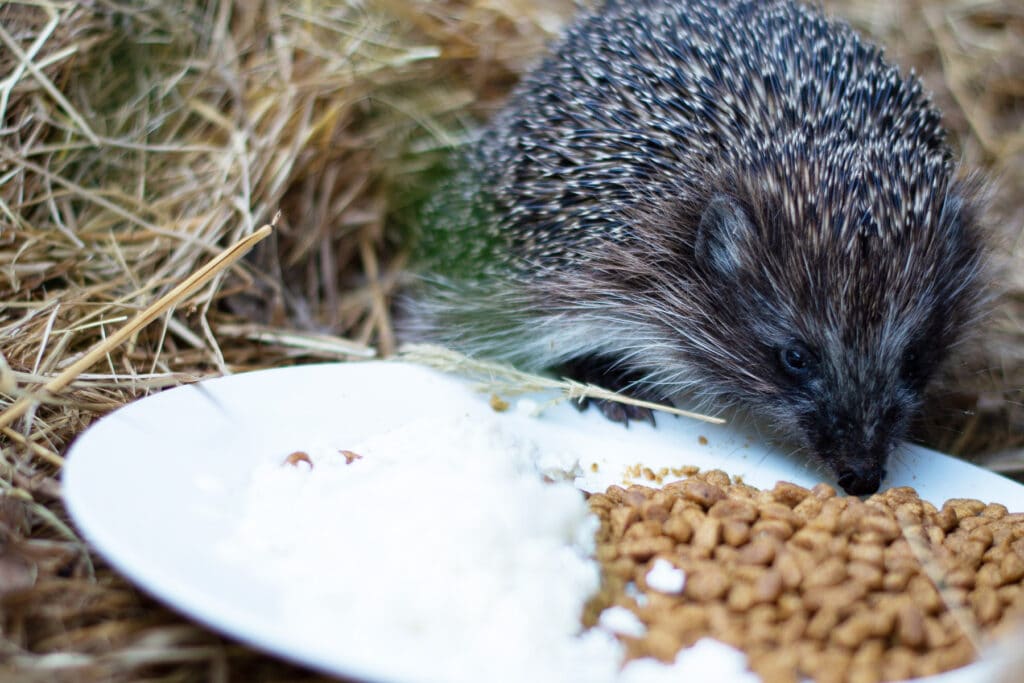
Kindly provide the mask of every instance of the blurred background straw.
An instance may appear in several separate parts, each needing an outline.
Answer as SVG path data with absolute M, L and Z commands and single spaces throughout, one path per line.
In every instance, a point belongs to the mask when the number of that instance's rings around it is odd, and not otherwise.
M 31 409 L 0 431 L 0 680 L 289 680 L 315 677 L 222 638 L 166 610 L 130 586 L 85 547 L 60 503 L 60 469 L 67 444 L 92 420 L 136 397 L 204 377 L 294 363 L 391 354 L 397 345 L 390 321 L 390 299 L 402 281 L 405 227 L 446 151 L 467 140 L 575 11 L 569 0 L 395 0 L 274 2 L 99 0 L 84 3 L 29 0 L 0 3 L 0 408 L 31 396 Z M 1024 473 L 1024 85 L 1024 6 L 1017 0 L 833 0 L 825 5 L 886 46 L 890 57 L 922 74 L 943 110 L 965 164 L 985 170 L 997 181 L 991 221 L 996 232 L 1001 294 L 995 310 L 930 398 L 918 440 L 1012 474 Z M 270 238 L 84 371 L 59 393 L 43 395 L 39 389 L 222 251 L 253 233 L 280 209 L 281 220 Z

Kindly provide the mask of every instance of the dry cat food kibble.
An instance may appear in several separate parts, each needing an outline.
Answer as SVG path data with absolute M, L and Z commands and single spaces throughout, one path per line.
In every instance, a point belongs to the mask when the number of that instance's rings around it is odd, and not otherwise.
M 313 464 L 308 454 L 303 451 L 294 451 L 287 456 L 284 461 L 284 464 L 297 467 L 301 462 L 310 468 L 312 468 Z
M 667 662 L 702 637 L 711 636 L 746 652 L 750 667 L 766 681 L 782 683 L 808 677 L 819 682 L 873 683 L 930 675 L 965 665 L 977 657 L 976 645 L 1018 623 L 1024 612 L 1024 514 L 1010 514 L 1004 506 L 965 499 L 949 500 L 939 510 L 908 487 L 891 489 L 866 499 L 840 497 L 824 483 L 809 489 L 783 482 L 766 491 L 733 481 L 722 471 L 710 471 L 660 488 L 615 486 L 589 497 L 590 508 L 601 518 L 597 554 L 606 574 L 605 586 L 591 612 L 611 604 L 631 610 L 647 627 L 643 636 L 620 636 L 631 658 L 651 656 Z M 663 592 L 666 562 L 686 575 L 680 591 Z

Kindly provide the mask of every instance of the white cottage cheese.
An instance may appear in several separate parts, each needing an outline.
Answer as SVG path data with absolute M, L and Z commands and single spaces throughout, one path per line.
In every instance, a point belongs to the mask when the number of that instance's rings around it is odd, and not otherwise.
M 414 680 L 554 683 L 662 680 L 658 676 L 676 669 L 653 661 L 635 662 L 620 670 L 624 651 L 612 633 L 622 631 L 623 620 L 607 609 L 599 627 L 583 632 L 579 620 L 587 600 L 600 588 L 599 566 L 592 558 L 597 520 L 572 482 L 579 465 L 570 458 L 540 454 L 534 445 L 502 430 L 499 419 L 484 423 L 464 420 L 417 422 L 361 442 L 306 449 L 313 467 L 267 463 L 253 471 L 237 533 L 222 548 L 224 554 L 263 576 L 274 589 L 289 630 L 305 642 L 334 638 L 367 660 L 397 658 L 416 663 Z M 339 448 L 363 456 L 349 462 Z

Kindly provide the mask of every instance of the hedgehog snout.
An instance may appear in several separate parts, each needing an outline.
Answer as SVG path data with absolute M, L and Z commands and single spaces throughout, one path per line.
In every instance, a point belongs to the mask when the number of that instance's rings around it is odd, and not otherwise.
M 887 473 L 886 466 L 889 454 L 892 449 L 889 443 L 868 445 L 854 441 L 835 445 L 820 455 L 830 466 L 840 487 L 849 495 L 864 495 L 876 493 Z
M 859 496 L 876 493 L 887 473 L 885 467 L 879 467 L 872 463 L 857 463 L 847 468 L 839 470 L 837 474 L 837 483 L 847 494 Z
M 880 419 L 868 419 L 858 420 L 831 416 L 818 424 L 814 430 L 813 445 L 818 457 L 829 466 L 839 486 L 849 495 L 865 495 L 877 492 L 887 473 L 886 468 L 890 453 L 894 450 L 902 432 L 900 420 L 892 420 L 896 411 L 887 411 L 887 415 Z

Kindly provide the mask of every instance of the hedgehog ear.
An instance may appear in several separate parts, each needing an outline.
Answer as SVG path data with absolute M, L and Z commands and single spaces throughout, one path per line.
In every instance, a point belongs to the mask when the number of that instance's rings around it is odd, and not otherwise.
M 719 193 L 713 197 L 704 210 L 697 229 L 694 246 L 697 262 L 713 269 L 723 275 L 729 276 L 738 271 L 741 265 L 743 248 L 748 242 L 754 230 L 744 211 L 734 199 Z

